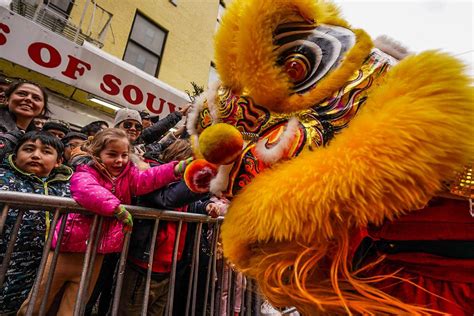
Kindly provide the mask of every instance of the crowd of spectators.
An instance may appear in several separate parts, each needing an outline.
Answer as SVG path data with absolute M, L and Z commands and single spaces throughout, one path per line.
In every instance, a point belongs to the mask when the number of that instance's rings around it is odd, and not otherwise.
M 153 235 L 154 219 L 134 219 L 123 205 L 139 205 L 157 209 L 170 209 L 181 212 L 192 212 L 217 216 L 225 214 L 228 202 L 212 196 L 208 193 L 194 193 L 186 185 L 181 176 L 194 155 L 183 123 L 191 105 L 187 105 L 157 121 L 148 112 L 124 108 L 117 110 L 112 127 L 106 121 L 94 121 L 78 130 L 72 130 L 68 123 L 54 118 L 48 107 L 48 94 L 39 84 L 24 81 L 16 82 L 0 79 L 0 190 L 5 190 L 71 197 L 88 210 L 106 217 L 87 294 L 86 316 L 96 312 L 101 316 L 110 312 L 117 265 L 125 234 L 131 232 L 130 247 L 121 295 L 119 315 L 140 314 L 142 306 L 149 256 Z M 77 294 L 91 217 L 72 213 L 62 216 L 61 220 L 68 222 L 63 240 L 57 240 L 59 225 L 55 228 L 50 227 L 52 217 L 49 212 L 33 210 L 21 212 L 13 207 L 8 212 L 4 232 L 0 238 L 0 262 L 4 257 L 11 232 L 18 217 L 23 216 L 3 285 L 0 288 L 0 315 L 26 314 L 46 235 L 54 234 L 53 247 L 46 265 L 50 266 L 54 247 L 60 247 L 60 254 L 49 296 L 43 292 L 46 279 L 42 279 L 34 314 L 38 313 L 40 301 L 46 300 L 48 310 L 55 309 L 58 315 L 72 315 Z M 148 310 L 148 315 L 163 315 L 167 303 L 174 242 L 178 235 L 177 222 L 161 222 L 156 237 Z M 180 231 L 176 292 L 187 288 L 196 226 L 184 224 Z M 211 252 L 208 232 L 204 228 L 201 251 L 202 262 L 206 262 Z M 175 301 L 175 314 L 179 315 L 186 303 L 178 292 Z M 201 266 L 198 279 L 207 277 L 207 266 Z M 198 286 L 203 289 L 205 281 Z M 197 299 L 198 305 L 204 300 Z

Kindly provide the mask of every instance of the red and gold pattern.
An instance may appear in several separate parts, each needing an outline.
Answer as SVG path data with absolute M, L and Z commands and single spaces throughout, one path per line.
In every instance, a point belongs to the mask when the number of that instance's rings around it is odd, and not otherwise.
M 225 195 L 230 197 L 236 194 L 247 184 L 264 169 L 269 166 L 257 158 L 258 156 L 256 152 L 256 142 L 251 142 L 245 149 L 240 157 L 235 161 L 229 174 L 229 183 L 227 189 L 222 193 Z M 288 159 L 297 155 L 303 149 L 306 142 L 306 133 L 304 127 L 300 126 L 297 133 L 295 134 L 290 148 L 286 149 L 283 159 Z M 267 140 L 266 146 L 270 147 L 278 142 L 280 136 L 285 129 L 287 121 L 282 121 L 282 122 L 274 126 L 263 134 L 262 138 Z
M 327 145 L 334 136 L 347 126 L 349 122 L 356 114 L 365 101 L 371 87 L 377 84 L 383 74 L 395 63 L 394 59 L 378 50 L 374 50 L 363 65 L 351 78 L 347 83 L 332 96 L 323 102 L 308 109 L 295 113 L 278 113 L 272 112 L 254 103 L 253 99 L 248 95 L 244 94 L 240 96 L 232 93 L 230 89 L 222 87 L 217 91 L 218 121 L 235 126 L 242 133 L 255 135 L 254 140 L 248 143 L 240 156 L 234 160 L 233 166 L 229 176 L 228 187 L 223 193 L 228 196 L 233 196 L 248 183 L 257 174 L 267 167 L 265 163 L 259 161 L 255 152 L 255 140 L 265 140 L 269 148 L 278 141 L 288 121 L 292 117 L 296 117 L 299 121 L 301 126 L 290 148 L 283 158 L 295 157 L 305 146 L 313 148 Z M 212 118 L 206 103 L 200 112 L 197 126 L 198 134 L 212 124 Z

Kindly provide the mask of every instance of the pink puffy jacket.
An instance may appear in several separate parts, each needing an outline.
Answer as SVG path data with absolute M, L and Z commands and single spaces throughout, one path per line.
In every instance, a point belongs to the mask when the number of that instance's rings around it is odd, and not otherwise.
M 87 209 L 105 217 L 103 223 L 97 253 L 113 253 L 122 251 L 124 236 L 122 230 L 123 223 L 113 218 L 114 209 L 121 204 L 131 204 L 132 197 L 149 193 L 177 180 L 174 171 L 176 161 L 141 171 L 130 161 L 123 172 L 113 180 L 101 172 L 92 165 L 79 165 L 71 179 L 71 189 L 72 197 L 81 205 Z M 67 217 L 67 221 L 60 250 L 64 252 L 85 252 L 94 216 L 70 213 Z M 52 247 L 56 248 L 61 223 L 59 222 L 55 229 Z

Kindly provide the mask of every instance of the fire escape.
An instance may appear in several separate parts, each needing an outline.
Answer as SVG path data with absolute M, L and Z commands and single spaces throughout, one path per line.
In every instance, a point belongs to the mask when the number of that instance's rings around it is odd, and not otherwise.
M 10 5 L 10 9 L 14 12 L 27 18 L 32 20 L 46 28 L 80 45 L 85 41 L 93 44 L 100 48 L 102 48 L 108 30 L 111 26 L 111 22 L 113 15 L 98 4 L 96 0 L 86 0 L 79 20 L 78 25 L 72 22 L 70 16 L 71 12 L 79 10 L 74 0 L 13 0 Z

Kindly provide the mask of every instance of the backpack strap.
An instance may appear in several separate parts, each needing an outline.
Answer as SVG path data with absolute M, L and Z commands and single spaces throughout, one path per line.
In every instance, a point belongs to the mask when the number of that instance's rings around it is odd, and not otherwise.
M 0 133 L 0 138 L 2 138 L 6 139 L 15 144 L 16 144 L 19 139 L 19 137 L 15 135 L 8 133 Z

